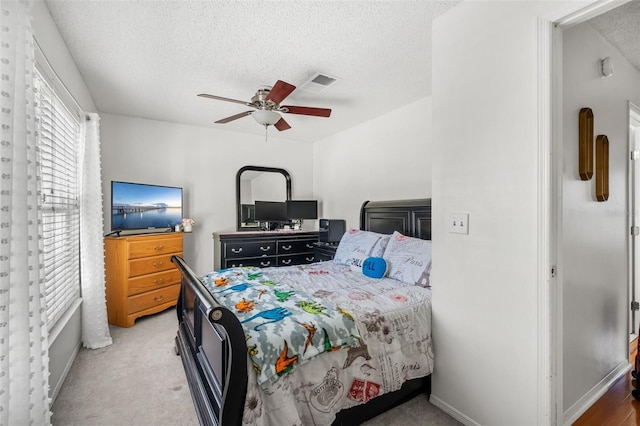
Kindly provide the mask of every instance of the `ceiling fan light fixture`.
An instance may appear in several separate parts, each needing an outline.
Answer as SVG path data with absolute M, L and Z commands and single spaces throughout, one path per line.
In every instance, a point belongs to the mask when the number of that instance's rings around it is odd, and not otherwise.
M 269 110 L 257 110 L 252 112 L 252 116 L 255 120 L 257 122 L 262 125 L 266 126 L 273 125 L 280 120 L 281 117 L 279 113 Z

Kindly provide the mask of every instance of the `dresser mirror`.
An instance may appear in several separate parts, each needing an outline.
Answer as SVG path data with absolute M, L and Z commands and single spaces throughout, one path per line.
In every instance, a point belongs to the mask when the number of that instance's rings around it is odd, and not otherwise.
M 237 172 L 236 179 L 237 226 L 237 231 L 255 231 L 260 229 L 260 224 L 255 221 L 255 201 L 275 201 L 284 202 L 291 199 L 291 177 L 285 169 L 257 166 L 244 166 Z

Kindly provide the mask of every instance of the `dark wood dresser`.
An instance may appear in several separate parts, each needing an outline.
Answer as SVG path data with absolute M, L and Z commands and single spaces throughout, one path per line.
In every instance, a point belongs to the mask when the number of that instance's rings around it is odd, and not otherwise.
M 215 245 L 218 255 L 219 263 L 214 261 L 215 269 L 225 269 L 230 267 L 249 266 L 265 267 L 280 266 L 287 266 L 314 262 L 314 245 L 318 240 L 319 236 L 317 231 L 290 231 L 231 232 L 214 234 Z

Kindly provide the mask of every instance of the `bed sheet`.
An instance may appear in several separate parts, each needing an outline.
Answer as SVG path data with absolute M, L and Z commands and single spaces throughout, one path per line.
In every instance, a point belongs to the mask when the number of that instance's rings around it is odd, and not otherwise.
M 338 411 L 367 402 L 379 395 L 400 389 L 405 381 L 431 374 L 433 367 L 433 356 L 431 334 L 431 290 L 388 278 L 374 279 L 366 277 L 358 270 L 329 261 L 314 264 L 275 268 L 264 268 L 264 272 L 279 282 L 303 291 L 336 306 L 353 317 L 362 340 L 360 346 L 324 353 L 280 378 L 277 382 L 266 388 L 259 386 L 249 358 L 249 380 L 242 423 L 249 425 L 330 425 Z

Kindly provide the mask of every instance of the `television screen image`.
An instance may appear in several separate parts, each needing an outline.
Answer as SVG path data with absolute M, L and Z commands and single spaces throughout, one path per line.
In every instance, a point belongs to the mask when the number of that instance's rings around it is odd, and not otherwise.
M 142 230 L 172 228 L 182 223 L 182 188 L 125 182 L 112 181 L 111 196 L 111 227 L 112 231 Z
M 318 219 L 318 205 L 317 200 L 286 200 L 287 208 L 287 215 L 289 219 Z
M 261 221 L 272 222 L 287 221 L 287 204 L 284 202 L 262 201 L 255 201 L 255 221 Z

